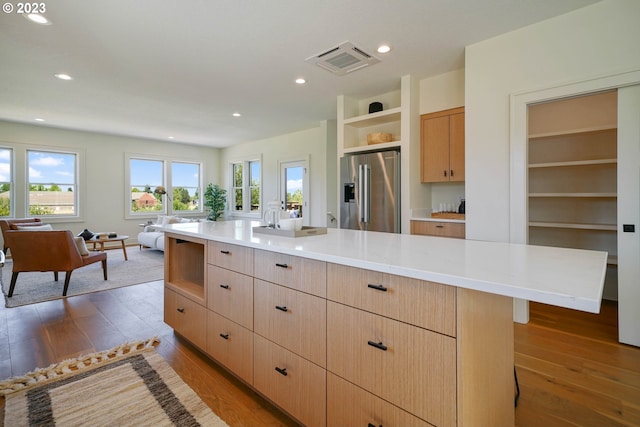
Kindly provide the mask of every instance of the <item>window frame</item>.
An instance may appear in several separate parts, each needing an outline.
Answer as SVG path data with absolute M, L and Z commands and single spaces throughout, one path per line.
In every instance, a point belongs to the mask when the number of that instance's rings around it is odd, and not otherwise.
M 240 218 L 262 218 L 263 200 L 263 163 L 261 155 L 254 155 L 241 158 L 230 159 L 228 163 L 227 174 L 228 179 L 227 192 L 227 203 L 230 216 Z M 252 186 L 250 181 L 251 171 L 251 164 L 257 162 L 260 167 L 259 180 L 259 189 L 260 193 L 259 200 L 259 209 L 251 211 L 251 198 L 252 190 L 257 186 Z M 243 204 L 243 210 L 235 210 L 235 190 L 240 187 L 235 186 L 235 165 L 242 164 L 242 178 Z
M 191 159 L 177 159 L 173 157 L 134 153 L 125 153 L 125 188 L 124 192 L 125 204 L 125 219 L 146 219 L 156 217 L 159 215 L 178 215 L 182 217 L 199 217 L 204 214 L 203 201 L 204 163 L 200 161 Z M 153 211 L 136 212 L 132 211 L 131 186 L 131 160 L 154 161 L 162 163 L 162 183 L 158 185 L 162 185 L 166 190 L 167 194 L 163 202 L 163 210 Z M 194 164 L 198 166 L 198 186 L 197 190 L 198 196 L 198 208 L 194 210 L 173 210 L 173 181 L 172 171 L 174 163 Z
M 67 150 L 43 146 L 27 146 L 24 151 L 24 160 L 25 164 L 24 177 L 25 192 L 24 205 L 24 209 L 25 217 L 32 216 L 30 212 L 30 187 L 32 183 L 29 176 L 29 166 L 30 168 L 29 155 L 31 152 L 61 154 L 74 156 L 74 194 L 73 200 L 74 210 L 74 214 L 39 214 L 35 216 L 45 219 L 49 222 L 68 222 L 68 220 L 82 220 L 83 204 L 85 197 L 82 193 L 82 184 L 84 181 L 84 175 L 80 172 L 85 169 L 80 164 L 84 165 L 84 153 L 80 150 Z
M 2 145 L 4 146 L 0 146 L 0 150 L 7 150 L 9 153 L 8 164 L 9 162 L 9 176 L 8 181 L 0 181 L 0 185 L 7 184 L 9 185 L 9 215 L 4 216 L 0 216 L 0 218 L 15 218 L 15 168 L 15 149 L 12 147 Z

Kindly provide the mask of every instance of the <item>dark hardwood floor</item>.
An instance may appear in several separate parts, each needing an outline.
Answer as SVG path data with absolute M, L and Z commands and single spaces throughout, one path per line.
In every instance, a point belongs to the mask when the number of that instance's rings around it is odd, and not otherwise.
M 0 378 L 7 378 L 68 358 L 113 347 L 128 341 L 158 336 L 162 340 L 157 350 L 212 409 L 231 426 L 277 426 L 296 425 L 293 421 L 224 370 L 214 364 L 173 332 L 163 321 L 163 285 L 161 281 L 10 309 L 0 306 Z M 517 427 L 590 426 L 640 426 L 640 348 L 617 344 L 617 306 L 605 302 L 601 315 L 593 315 L 532 303 L 531 322 L 526 325 L 515 325 L 515 358 L 521 391 L 516 417 Z M 4 402 L 2 398 L 0 408 L 3 420 Z

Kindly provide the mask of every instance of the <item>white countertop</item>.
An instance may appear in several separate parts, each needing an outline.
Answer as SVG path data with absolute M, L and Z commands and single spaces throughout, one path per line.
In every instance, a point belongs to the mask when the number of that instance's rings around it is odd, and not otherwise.
M 251 221 L 224 221 L 172 224 L 161 228 L 182 235 L 224 242 L 366 269 L 440 283 L 595 313 L 599 312 L 603 289 L 607 258 L 607 252 L 559 248 L 436 237 L 336 229 L 328 229 L 326 235 L 292 238 L 253 233 L 252 227 L 261 223 Z

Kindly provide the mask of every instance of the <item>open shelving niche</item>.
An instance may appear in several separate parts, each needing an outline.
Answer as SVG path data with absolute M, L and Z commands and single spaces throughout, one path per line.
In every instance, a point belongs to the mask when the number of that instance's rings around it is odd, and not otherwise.
M 615 108 L 615 91 L 582 97 L 559 101 L 573 111 L 578 111 L 577 116 L 567 120 L 574 127 L 563 130 L 551 123 L 551 131 L 531 132 L 532 128 L 539 129 L 545 127 L 539 123 L 531 125 L 528 140 L 528 244 L 608 251 L 607 286 L 616 287 L 617 243 L 617 127 Z M 558 106 L 541 104 L 530 107 L 530 120 L 556 114 Z M 597 125 L 581 125 L 582 118 L 593 119 L 593 115 L 583 110 L 597 104 L 596 110 L 601 110 L 603 105 L 610 105 L 608 112 L 599 117 Z M 548 112 L 534 111 L 546 107 L 551 106 Z M 587 106 L 576 107 L 583 100 Z
M 401 126 L 402 110 L 400 89 L 366 99 L 356 99 L 341 95 L 338 99 L 338 128 L 342 135 L 338 137 L 342 154 L 401 147 L 402 143 Z M 392 135 L 392 141 L 386 143 L 368 144 L 367 139 L 368 134 L 378 132 L 388 133 Z M 382 102 L 384 110 L 369 114 L 368 110 L 370 102 Z
M 196 238 L 190 238 L 186 240 L 170 233 L 166 233 L 165 252 L 165 256 L 169 258 L 165 260 L 165 286 L 202 305 L 206 304 L 206 267 L 205 263 L 206 257 L 207 240 Z

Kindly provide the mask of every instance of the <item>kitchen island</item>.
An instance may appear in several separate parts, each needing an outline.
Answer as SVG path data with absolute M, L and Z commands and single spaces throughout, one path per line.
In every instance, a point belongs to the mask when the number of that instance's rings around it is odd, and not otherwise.
M 506 426 L 514 424 L 514 392 L 512 298 L 516 297 L 591 312 L 599 312 L 606 265 L 606 253 L 600 252 L 443 238 L 331 229 L 324 235 L 294 238 L 253 233 L 257 222 L 231 221 L 167 225 L 165 230 L 165 321 L 203 352 L 305 425 L 361 425 Z

